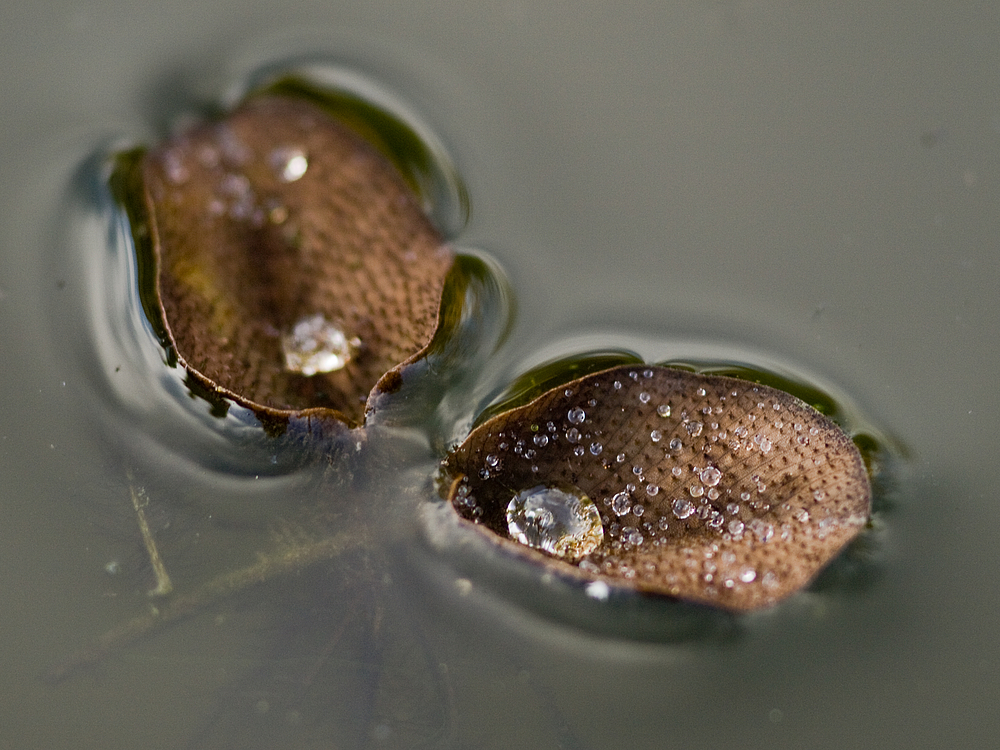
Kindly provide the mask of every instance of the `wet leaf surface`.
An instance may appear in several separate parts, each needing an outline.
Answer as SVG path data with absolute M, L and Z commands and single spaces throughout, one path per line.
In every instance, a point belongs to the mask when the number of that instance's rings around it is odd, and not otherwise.
M 362 422 L 367 395 L 383 377 L 382 391 L 391 391 L 399 382 L 399 367 L 420 357 L 436 331 L 442 292 L 453 258 L 398 171 L 373 147 L 312 102 L 269 94 L 248 100 L 220 122 L 198 125 L 148 153 L 140 165 L 148 227 L 158 270 L 158 310 L 177 359 L 208 391 L 230 398 L 272 418 L 307 409 L 331 410 L 329 415 L 353 423 Z
M 871 489 L 862 457 L 850 438 L 834 423 L 788 393 L 746 381 L 658 367 L 627 365 L 584 377 L 551 390 L 530 403 L 498 415 L 481 425 L 443 462 L 449 500 L 460 516 L 507 548 L 572 577 L 744 611 L 769 606 L 805 586 L 864 526 L 869 518 Z

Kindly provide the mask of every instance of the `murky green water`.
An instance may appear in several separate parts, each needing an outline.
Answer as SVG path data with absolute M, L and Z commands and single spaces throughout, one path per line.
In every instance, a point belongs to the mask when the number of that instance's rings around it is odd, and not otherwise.
M 339 747 L 851 747 L 987 747 L 1000 686 L 997 609 L 995 392 L 1000 171 L 1000 20 L 994 10 L 882 3 L 810 11 L 776 3 L 585 5 L 358 4 L 166 3 L 126 12 L 115 4 L 51 4 L 10 11 L 4 29 L 0 246 L 0 453 L 1 745 L 18 748 Z M 161 362 L 136 309 L 127 256 L 115 266 L 120 285 L 92 273 L 115 242 L 103 213 L 93 154 L 158 136 L 177 115 L 216 103 L 258 69 L 315 52 L 381 82 L 424 119 L 453 154 L 472 197 L 472 218 L 457 242 L 490 252 L 510 276 L 519 311 L 511 339 L 471 385 L 447 400 L 434 431 L 385 429 L 347 470 L 291 443 L 273 444 L 233 415 L 222 427 Z M 895 468 L 872 556 L 770 612 L 735 618 L 629 599 L 598 606 L 470 545 L 443 553 L 434 510 L 420 510 L 439 444 L 519 373 L 554 357 L 608 348 L 633 350 L 651 361 L 739 361 L 812 382 L 911 451 Z M 300 543 L 316 531 L 381 529 L 306 572 L 249 590 L 53 686 L 44 672 L 105 631 L 148 610 L 152 579 L 129 496 L 129 470 L 146 489 L 148 515 L 178 590 L 251 562 L 277 531 Z

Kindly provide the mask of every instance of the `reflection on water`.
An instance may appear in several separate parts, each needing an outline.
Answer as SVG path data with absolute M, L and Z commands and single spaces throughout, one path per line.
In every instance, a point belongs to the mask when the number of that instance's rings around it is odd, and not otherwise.
M 120 718 L 115 729 L 94 730 L 93 746 L 123 744 L 128 736 L 158 738 L 142 746 L 226 748 L 587 746 L 587 703 L 595 691 L 610 699 L 621 682 L 657 684 L 656 670 L 670 669 L 677 680 L 699 680 L 698 648 L 712 666 L 717 653 L 755 622 L 694 606 L 553 581 L 460 529 L 432 483 L 438 460 L 488 404 L 523 398 L 547 382 L 534 366 L 572 352 L 625 347 L 607 357 L 743 365 L 762 377 L 782 377 L 828 404 L 847 431 L 866 440 L 872 463 L 892 461 L 892 444 L 837 390 L 761 354 L 704 341 L 623 339 L 598 333 L 567 339 L 501 367 L 490 358 L 512 307 L 503 277 L 489 257 L 468 255 L 465 280 L 453 289 L 458 305 L 449 340 L 441 341 L 403 397 L 387 404 L 371 430 L 328 438 L 290 429 L 278 438 L 267 435 L 251 411 L 235 406 L 221 410 L 192 391 L 182 372 L 168 365 L 159 338 L 143 314 L 129 225 L 107 192 L 109 144 L 102 144 L 78 170 L 65 220 L 68 256 L 58 262 L 84 282 L 65 296 L 64 307 L 78 310 L 79 319 L 53 321 L 56 339 L 79 374 L 93 436 L 122 480 L 108 491 L 123 501 L 107 503 L 110 536 L 105 588 L 117 604 L 107 616 L 83 626 L 63 658 L 113 624 L 145 621 L 53 690 L 88 713 L 132 699 L 157 709 Z M 774 628 L 788 627 L 820 597 L 836 597 L 871 580 L 877 558 L 877 532 L 871 529 L 819 581 L 828 594 L 810 594 L 773 617 Z M 128 475 L 148 499 L 144 516 L 176 589 L 168 598 L 148 598 L 154 577 L 129 497 Z M 504 391 L 504 377 L 533 372 Z M 561 361 L 562 372 L 581 360 Z M 446 227 L 462 222 L 438 217 Z M 528 512 L 514 508 L 517 523 Z

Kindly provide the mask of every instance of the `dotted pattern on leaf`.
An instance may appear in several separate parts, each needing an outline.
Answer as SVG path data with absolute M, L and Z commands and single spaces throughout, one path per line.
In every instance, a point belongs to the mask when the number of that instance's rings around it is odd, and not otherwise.
M 416 197 L 393 166 L 371 146 L 312 103 L 279 96 L 263 96 L 244 103 L 220 122 L 198 125 L 147 154 L 143 166 L 146 201 L 159 269 L 158 290 L 165 320 L 181 362 L 207 386 L 259 410 L 297 410 L 316 407 L 336 410 L 349 421 L 360 422 L 368 393 L 383 374 L 418 357 L 435 333 L 444 281 L 454 259 L 424 215 Z M 306 349 L 314 339 L 333 352 L 313 359 L 288 353 L 289 342 Z
M 527 405 L 502 414 L 479 426 L 444 462 L 444 473 L 450 480 L 449 500 L 458 514 L 508 548 L 569 575 L 742 611 L 768 606 L 802 588 L 866 524 L 870 511 L 870 483 L 859 452 L 841 428 L 799 400 L 776 389 L 726 377 L 706 376 L 660 367 L 614 367 L 554 389 Z M 579 560 L 559 559 L 511 541 L 505 509 L 517 493 L 538 486 L 575 487 L 597 505 L 605 534 L 599 547 Z

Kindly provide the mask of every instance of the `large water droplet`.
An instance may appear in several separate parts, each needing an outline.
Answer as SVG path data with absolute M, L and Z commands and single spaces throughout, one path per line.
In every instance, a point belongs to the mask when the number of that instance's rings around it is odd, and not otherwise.
M 281 341 L 287 369 L 307 376 L 340 370 L 349 362 L 354 350 L 360 345 L 360 341 L 355 338 L 349 340 L 344 332 L 328 321 L 321 315 L 317 314 L 297 322 L 290 333 L 283 335 Z
M 527 546 L 570 560 L 576 560 L 589 554 L 603 542 L 604 533 L 597 507 L 582 491 L 570 486 L 540 486 L 519 492 L 509 503 L 506 512 L 509 533 L 513 539 Z

